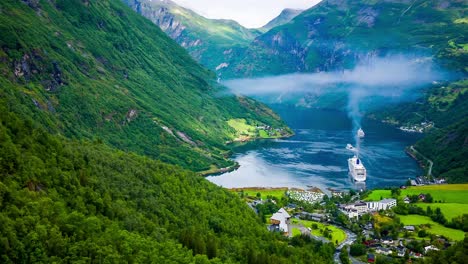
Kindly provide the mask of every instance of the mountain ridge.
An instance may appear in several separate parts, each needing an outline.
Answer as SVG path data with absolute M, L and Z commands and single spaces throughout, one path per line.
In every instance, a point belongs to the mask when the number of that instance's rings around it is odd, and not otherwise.
M 264 31 L 267 31 L 273 28 L 287 23 L 291 21 L 295 17 L 304 11 L 305 10 L 299 9 L 285 8 L 287 9 L 283 9 L 279 15 L 260 28 Z
M 465 27 L 463 21 L 463 11 L 466 6 L 463 1 L 449 1 L 440 0 L 433 3 L 425 1 L 365 1 L 361 2 L 345 1 L 324 1 L 296 16 L 294 20 L 286 25 L 279 26 L 257 37 L 251 44 L 247 50 L 235 60 L 227 62 L 230 66 L 223 69 L 220 73 L 226 78 L 249 77 L 282 74 L 296 72 L 311 72 L 350 69 L 359 61 L 371 56 L 385 56 L 386 54 L 405 53 L 426 54 L 434 56 L 441 63 L 453 69 L 461 67 L 450 64 L 454 61 L 450 54 L 444 54 L 445 49 L 449 48 L 452 40 L 457 46 L 466 43 L 466 38 L 463 34 Z

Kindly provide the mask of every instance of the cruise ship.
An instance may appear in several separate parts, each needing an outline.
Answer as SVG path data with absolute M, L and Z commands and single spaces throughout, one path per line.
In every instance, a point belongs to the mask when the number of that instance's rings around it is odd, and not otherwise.
M 363 130 L 361 129 L 363 128 L 359 128 L 357 132 L 357 136 L 360 138 L 364 138 L 365 134 Z
M 355 181 L 360 182 L 364 182 L 366 179 L 366 169 L 359 158 L 356 156 L 351 157 L 353 158 L 348 159 L 348 164 L 350 176 L 351 175 Z

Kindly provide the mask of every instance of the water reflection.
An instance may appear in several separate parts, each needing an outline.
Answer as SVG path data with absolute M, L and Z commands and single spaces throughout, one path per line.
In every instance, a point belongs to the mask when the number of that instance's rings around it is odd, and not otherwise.
M 299 114 L 307 117 L 307 121 L 316 120 L 321 120 L 310 124 L 300 122 L 295 118 L 290 125 L 297 134 L 292 138 L 251 143 L 239 149 L 234 157 L 241 167 L 236 171 L 217 176 L 207 177 L 210 181 L 225 187 L 292 187 L 307 188 L 307 186 L 315 186 L 324 190 L 328 188 L 340 189 L 347 188 L 361 189 L 399 185 L 405 182 L 408 177 L 418 176 L 421 172 L 416 162 L 404 152 L 404 148 L 416 140 L 417 136 L 405 133 L 378 122 L 368 121 L 363 124 L 366 136 L 362 143 L 360 156 L 367 169 L 368 176 L 366 183 L 354 183 L 349 177 L 347 167 L 347 159 L 354 154 L 350 151 L 345 149 L 346 143 L 352 143 L 352 128 L 349 122 L 338 124 L 333 123 L 346 120 L 346 114 L 334 111 L 304 110 L 309 112 Z

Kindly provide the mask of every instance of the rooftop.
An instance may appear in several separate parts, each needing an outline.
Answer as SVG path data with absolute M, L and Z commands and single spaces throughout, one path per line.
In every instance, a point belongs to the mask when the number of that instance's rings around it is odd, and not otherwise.
M 391 199 L 387 198 L 380 201 L 380 203 L 388 204 L 386 203 L 392 203 L 396 202 L 396 199 Z

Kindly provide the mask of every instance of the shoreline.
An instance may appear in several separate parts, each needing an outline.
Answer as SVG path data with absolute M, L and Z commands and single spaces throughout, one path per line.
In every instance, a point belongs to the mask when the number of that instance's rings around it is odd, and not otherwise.
M 224 188 L 230 191 L 240 192 L 241 191 L 298 191 L 302 192 L 306 191 L 313 192 L 324 193 L 320 188 L 316 187 L 308 187 L 308 189 L 304 189 L 295 187 L 236 187 L 232 188 Z
M 209 170 L 198 172 L 198 173 L 204 177 L 215 176 L 217 176 L 226 173 L 235 171 L 240 168 L 240 164 L 239 164 L 232 159 L 232 153 L 231 155 L 228 159 L 235 162 L 235 164 L 231 166 L 228 167 Z M 289 138 L 295 135 L 295 132 L 277 137 L 260 138 L 262 137 L 249 138 L 243 141 L 233 141 L 225 145 L 232 145 L 236 144 L 238 145 L 232 147 L 234 148 L 239 147 L 249 143 L 261 140 L 269 140 L 282 139 Z

